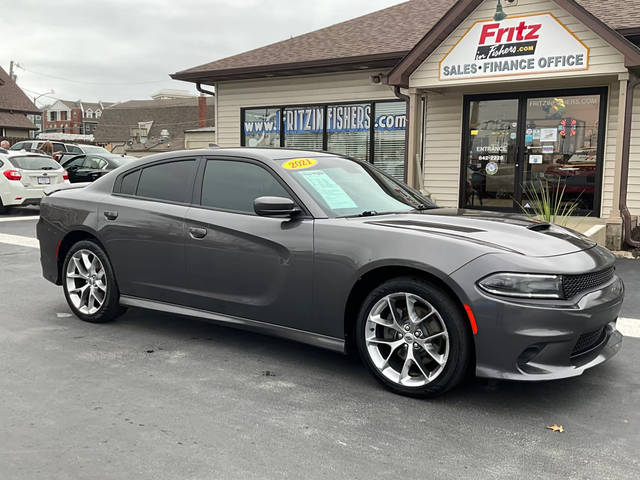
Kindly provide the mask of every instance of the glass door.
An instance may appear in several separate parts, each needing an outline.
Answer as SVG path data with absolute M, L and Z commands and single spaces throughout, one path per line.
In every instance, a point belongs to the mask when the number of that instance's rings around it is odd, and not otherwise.
M 533 206 L 533 202 L 543 194 L 553 199 L 558 198 L 562 207 L 575 205 L 574 215 L 599 215 L 606 112 L 606 88 L 476 96 L 465 98 L 460 206 L 464 208 L 520 212 Z
M 526 99 L 526 125 L 524 141 L 523 176 L 523 204 L 525 208 L 530 207 L 531 198 L 535 198 L 535 192 L 546 190 L 554 197 L 561 198 L 562 206 L 576 204 L 579 214 L 591 214 L 599 209 L 599 168 L 601 164 L 601 95 L 597 93 L 581 95 L 565 95 L 530 97 Z
M 479 208 L 491 210 L 513 210 L 517 196 L 518 160 L 518 130 L 519 102 L 518 98 L 507 98 L 505 99 L 470 100 L 466 102 L 466 118 L 465 145 L 463 163 L 463 179 L 461 204 L 462 208 Z

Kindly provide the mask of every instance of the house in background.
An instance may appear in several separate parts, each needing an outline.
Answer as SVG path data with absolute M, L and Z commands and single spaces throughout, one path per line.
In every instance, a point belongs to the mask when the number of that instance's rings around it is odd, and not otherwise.
M 27 117 L 27 115 L 39 115 L 40 111 L 1 67 L 0 69 L 0 137 L 23 138 L 29 138 L 30 132 L 38 128 Z
M 91 135 L 95 130 L 104 110 L 113 104 L 113 102 L 91 102 L 59 100 L 54 103 L 43 110 L 43 131 L 79 135 Z
M 149 100 L 132 100 L 114 105 L 104 110 L 94 135 L 96 143 L 111 146 L 111 151 L 140 157 L 154 153 L 185 149 L 185 131 L 190 132 L 194 129 L 210 128 L 214 126 L 214 102 L 212 98 L 191 96 L 187 98 L 161 98 Z M 210 141 L 206 141 L 207 145 L 213 142 L 213 134 L 209 130 Z M 202 132 L 194 134 L 202 138 Z

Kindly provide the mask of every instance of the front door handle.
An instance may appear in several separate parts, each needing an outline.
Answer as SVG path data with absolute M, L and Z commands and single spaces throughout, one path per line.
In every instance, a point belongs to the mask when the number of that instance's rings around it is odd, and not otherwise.
M 207 230 L 204 228 L 191 227 L 190 229 L 189 227 L 189 233 L 192 238 L 196 239 L 200 239 L 204 238 L 207 234 Z
M 116 211 L 104 211 L 104 215 L 106 219 L 111 220 L 115 220 L 118 216 L 118 212 Z

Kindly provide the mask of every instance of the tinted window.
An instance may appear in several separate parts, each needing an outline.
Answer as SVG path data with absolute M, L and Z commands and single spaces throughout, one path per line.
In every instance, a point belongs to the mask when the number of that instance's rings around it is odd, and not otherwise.
M 203 183 L 201 202 L 204 206 L 249 213 L 254 213 L 253 202 L 256 198 L 263 196 L 274 196 L 290 198 L 290 196 L 282 186 L 268 171 L 257 165 L 244 162 L 220 160 L 209 160 L 206 166 Z
M 77 157 L 72 158 L 71 161 L 69 161 L 63 164 L 65 168 L 70 169 L 68 168 L 82 167 L 84 163 L 85 158 L 84 155 L 83 156 Z
M 195 160 L 187 160 L 165 163 L 143 169 L 141 175 L 137 190 L 137 196 L 177 202 L 184 202 L 188 200 L 192 190 L 193 171 L 195 167 Z
M 107 164 L 106 160 L 101 157 L 93 156 L 85 158 L 84 166 L 85 168 L 96 169 L 100 169 L 104 168 Z
M 78 147 L 73 145 L 69 145 L 68 144 L 67 149 L 68 152 L 81 154 L 83 153 L 81 149 Z
M 141 171 L 139 170 L 132 173 L 125 175 L 122 180 L 120 191 L 120 193 L 130 195 L 135 195 Z
M 60 143 L 53 143 L 53 148 L 54 152 L 59 152 L 57 151 L 65 152 L 66 150 L 64 144 Z
M 29 149 L 31 146 L 31 142 L 19 142 L 10 147 L 10 150 L 16 150 Z

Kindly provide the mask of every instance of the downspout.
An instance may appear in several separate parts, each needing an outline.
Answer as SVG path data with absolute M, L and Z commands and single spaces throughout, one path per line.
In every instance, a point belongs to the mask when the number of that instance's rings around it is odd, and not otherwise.
M 405 137 L 404 166 L 405 165 L 404 169 L 405 183 L 408 179 L 408 174 L 409 160 L 408 156 L 410 120 L 410 97 L 400 92 L 400 86 L 396 85 L 394 87 L 394 95 L 399 99 L 405 101 L 407 114 L 406 114 Z
M 627 205 L 627 192 L 629 172 L 629 158 L 631 134 L 634 97 L 634 90 L 640 83 L 640 78 L 634 73 L 632 73 L 627 85 L 625 112 L 621 166 L 620 185 L 619 208 L 623 221 L 623 241 L 628 245 L 635 248 L 640 248 L 640 241 L 632 240 L 631 229 L 631 215 Z

